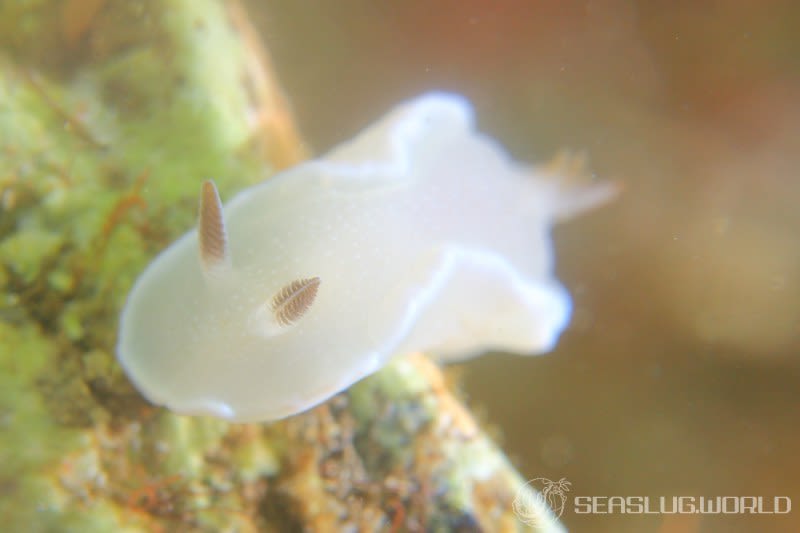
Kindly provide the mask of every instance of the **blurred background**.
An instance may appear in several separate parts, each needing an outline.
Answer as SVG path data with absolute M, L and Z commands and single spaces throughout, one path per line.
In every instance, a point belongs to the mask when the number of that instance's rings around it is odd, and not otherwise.
M 346 139 L 400 101 L 434 88 L 461 92 L 475 104 L 480 128 L 501 140 L 517 160 L 545 163 L 561 148 L 585 150 L 596 175 L 624 182 L 626 192 L 615 203 L 555 229 L 559 277 L 574 295 L 574 320 L 553 353 L 537 358 L 492 354 L 463 366 L 467 400 L 495 434 L 525 477 L 565 478 L 572 483 L 571 495 L 728 496 L 790 496 L 796 508 L 789 516 L 574 515 L 568 506 L 562 518 L 568 527 L 581 531 L 800 531 L 800 171 L 800 3 L 793 1 L 526 1 L 356 2 L 316 3 L 313 10 L 290 0 L 248 2 L 305 136 L 317 154 Z

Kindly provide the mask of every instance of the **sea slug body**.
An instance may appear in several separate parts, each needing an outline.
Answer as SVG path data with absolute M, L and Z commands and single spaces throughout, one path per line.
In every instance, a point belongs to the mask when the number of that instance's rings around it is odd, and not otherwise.
M 392 356 L 422 350 L 446 360 L 465 358 L 493 348 L 533 355 L 551 349 L 570 318 L 570 297 L 554 276 L 550 229 L 554 223 L 603 202 L 613 195 L 614 187 L 607 183 L 577 183 L 513 161 L 495 141 L 475 131 L 471 106 L 457 94 L 431 93 L 404 103 L 351 140 L 318 159 L 303 163 L 240 193 L 223 206 L 212 182 L 202 184 L 199 226 L 161 253 L 136 281 L 121 316 L 117 355 L 130 379 L 149 400 L 180 413 L 211 415 L 234 421 L 274 420 L 306 410 L 379 369 Z

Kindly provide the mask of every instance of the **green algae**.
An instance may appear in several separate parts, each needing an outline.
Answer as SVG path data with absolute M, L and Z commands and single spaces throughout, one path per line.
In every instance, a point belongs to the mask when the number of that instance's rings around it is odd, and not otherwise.
M 252 182 L 271 172 L 264 160 L 246 147 L 256 131 L 248 120 L 250 97 L 241 84 L 242 43 L 225 19 L 222 2 L 128 2 L 105 6 L 87 30 L 93 43 L 70 48 L 59 40 L 62 2 L 7 2 L 0 5 L 0 74 L 0 268 L 2 288 L 0 335 L 0 514 L 4 530 L 109 531 L 127 527 L 125 513 L 138 528 L 161 509 L 143 506 L 125 495 L 170 474 L 201 480 L 205 453 L 220 446 L 228 427 L 219 421 L 187 419 L 164 414 L 148 421 L 148 455 L 135 452 L 136 438 L 111 435 L 104 437 L 126 449 L 123 465 L 110 460 L 98 446 L 98 435 L 135 418 L 149 409 L 127 383 L 113 357 L 117 314 L 135 277 L 157 250 L 192 225 L 198 183 L 213 175 L 222 190 Z M 109 476 L 128 470 L 130 462 L 142 465 L 128 477 L 131 487 L 104 486 L 80 468 L 86 456 L 95 456 L 95 470 Z M 167 443 L 171 451 L 165 459 L 151 452 L 155 443 Z M 249 451 L 250 463 L 271 457 L 262 441 L 262 452 Z M 267 468 L 251 463 L 252 471 L 274 470 L 274 457 Z
M 11 271 L 19 277 L 22 283 L 29 284 L 40 274 L 40 265 L 57 255 L 59 248 L 63 243 L 62 238 L 58 235 L 39 228 L 19 230 L 0 244 L 0 261 L 4 262 Z
M 63 455 L 83 445 L 81 434 L 55 423 L 48 413 L 36 384 L 38 378 L 55 357 L 57 346 L 32 325 L 14 327 L 0 322 L 0 341 L 4 353 L 16 356 L 0 358 L 0 463 L 0 491 L 4 495 L 0 500 L 0 516 L 4 517 L 3 526 L 14 531 L 30 530 L 30 525 L 48 521 L 48 513 L 39 513 L 42 508 L 56 514 L 61 500 L 57 486 L 47 472 L 48 468 L 58 465 Z

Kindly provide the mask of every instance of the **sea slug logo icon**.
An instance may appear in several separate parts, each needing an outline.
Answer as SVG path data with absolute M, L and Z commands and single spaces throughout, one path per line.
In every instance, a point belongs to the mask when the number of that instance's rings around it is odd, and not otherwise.
M 529 481 L 518 491 L 512 504 L 513 509 L 522 522 L 530 526 L 542 525 L 541 521 L 552 517 L 548 508 L 557 519 L 562 515 L 571 483 L 564 478 L 557 481 L 553 481 L 546 478 L 536 478 Z

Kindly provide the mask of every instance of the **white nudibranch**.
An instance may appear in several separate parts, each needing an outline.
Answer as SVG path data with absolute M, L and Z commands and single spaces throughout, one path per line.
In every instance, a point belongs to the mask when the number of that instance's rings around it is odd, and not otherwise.
M 581 182 L 513 162 L 496 141 L 476 132 L 471 105 L 458 95 L 431 93 L 401 105 L 372 126 L 323 157 L 299 165 L 236 195 L 224 208 L 212 181 L 202 184 L 198 230 L 186 234 L 157 257 L 136 281 L 121 315 L 117 355 L 128 376 L 147 399 L 182 414 L 211 415 L 234 421 L 274 420 L 306 410 L 381 368 L 393 355 L 421 351 L 452 361 L 492 349 L 531 354 L 551 350 L 570 317 L 570 297 L 554 276 L 550 227 L 557 221 L 604 202 L 614 194 L 613 184 Z

